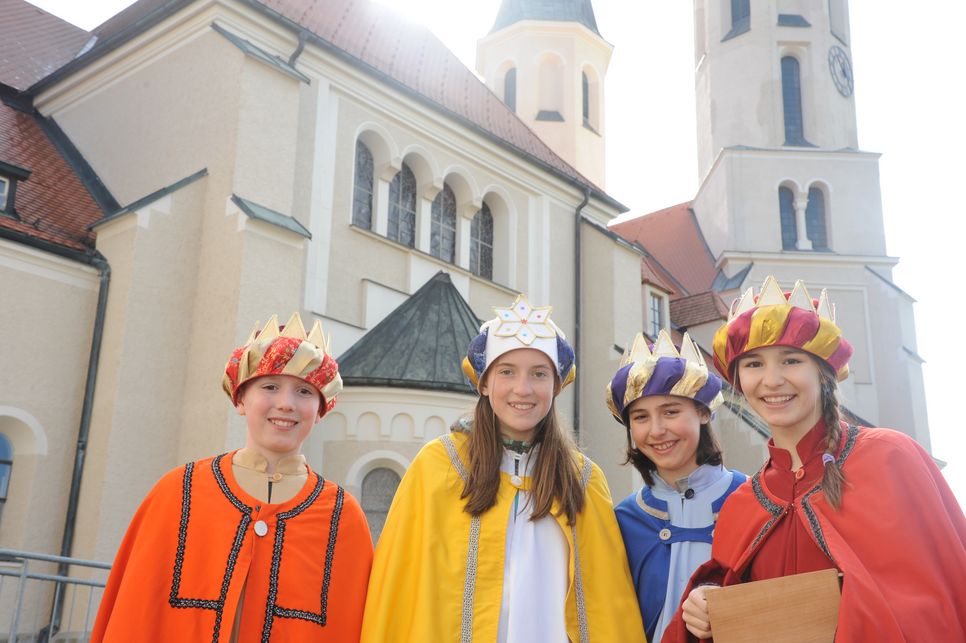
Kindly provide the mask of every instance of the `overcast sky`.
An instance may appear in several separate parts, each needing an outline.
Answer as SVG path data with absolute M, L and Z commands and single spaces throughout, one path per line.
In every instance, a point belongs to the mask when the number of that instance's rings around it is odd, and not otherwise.
M 889 254 L 902 259 L 894 274 L 895 282 L 917 300 L 918 353 L 923 357 L 934 456 L 949 463 L 945 471 L 961 503 L 966 505 L 966 428 L 960 414 L 957 381 L 964 355 L 962 333 L 950 334 L 966 309 L 950 286 L 962 272 L 964 197 L 951 188 L 964 183 L 962 154 L 966 144 L 962 115 L 960 52 L 961 25 L 966 24 L 966 3 L 943 0 L 920 0 L 915 3 L 850 0 L 853 63 L 860 148 L 880 154 L 881 187 Z M 693 70 L 693 4 L 688 0 L 593 0 L 600 33 L 615 47 L 606 82 L 607 191 L 638 215 L 692 199 L 697 189 Z M 501 0 L 380 0 L 408 18 L 431 28 L 469 68 L 474 69 L 476 40 L 489 32 Z M 125 0 L 33 0 L 35 4 L 89 30 L 131 3 Z

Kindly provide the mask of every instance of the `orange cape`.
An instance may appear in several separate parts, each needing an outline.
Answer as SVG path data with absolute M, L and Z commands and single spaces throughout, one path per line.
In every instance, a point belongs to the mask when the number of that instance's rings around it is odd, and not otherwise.
M 232 476 L 231 453 L 184 465 L 166 474 L 146 497 L 131 522 L 119 550 L 101 602 L 91 641 L 126 642 L 144 639 L 147 630 L 152 640 L 228 642 L 243 588 L 244 596 L 240 627 L 236 634 L 238 642 L 306 640 L 340 642 L 358 641 L 372 556 L 372 545 L 364 514 L 355 499 L 338 486 L 310 471 L 305 485 L 293 499 L 277 505 L 263 504 L 245 493 Z

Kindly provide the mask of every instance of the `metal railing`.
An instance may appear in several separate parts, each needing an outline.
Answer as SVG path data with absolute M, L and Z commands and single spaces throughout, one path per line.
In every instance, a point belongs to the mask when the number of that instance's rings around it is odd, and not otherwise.
M 111 564 L 99 562 L 0 548 L 0 643 L 76 643 L 89 640 L 96 612 Z M 43 571 L 52 567 L 56 570 L 61 565 L 78 569 L 87 577 L 62 575 Z

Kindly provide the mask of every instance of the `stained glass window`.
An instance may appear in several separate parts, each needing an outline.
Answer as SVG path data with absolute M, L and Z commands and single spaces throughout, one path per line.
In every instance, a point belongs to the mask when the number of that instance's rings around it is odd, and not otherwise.
M 374 168 L 372 153 L 360 139 L 356 144 L 355 169 L 352 214 L 352 224 L 367 229 L 372 229 L 373 188 Z
M 451 263 L 455 262 L 456 232 L 456 200 L 454 192 L 448 185 L 444 185 L 443 190 L 439 192 L 433 202 L 431 210 L 431 227 L 430 254 Z
M 471 223 L 470 252 L 470 271 L 477 275 L 489 279 L 493 278 L 493 217 L 489 206 L 485 201 L 481 208 L 474 216 Z
M 797 234 L 796 219 L 794 205 L 794 195 L 791 189 L 787 187 L 780 187 L 778 195 L 779 199 L 781 232 L 782 246 L 782 250 L 794 250 L 797 246 Z
M 389 212 L 387 237 L 399 243 L 411 247 L 415 246 L 416 187 L 416 177 L 408 165 L 404 163 L 401 170 L 393 177 L 389 187 Z

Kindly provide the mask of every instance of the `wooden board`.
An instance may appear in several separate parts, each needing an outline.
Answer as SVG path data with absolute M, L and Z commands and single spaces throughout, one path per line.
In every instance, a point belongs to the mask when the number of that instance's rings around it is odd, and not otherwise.
M 838 618 L 840 595 L 839 575 L 837 569 L 830 569 L 713 589 L 706 594 L 712 631 L 716 643 L 829 643 L 833 641 Z

